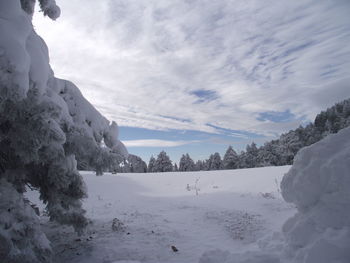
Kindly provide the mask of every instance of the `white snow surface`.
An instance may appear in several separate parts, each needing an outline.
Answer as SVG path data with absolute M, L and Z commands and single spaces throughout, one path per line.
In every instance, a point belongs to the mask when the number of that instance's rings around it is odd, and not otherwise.
M 89 196 L 83 203 L 91 222 L 90 227 L 82 237 L 77 236 L 72 229 L 49 222 L 45 216 L 41 216 L 44 230 L 52 244 L 56 262 L 76 262 L 135 263 L 139 262 L 156 263 L 186 263 L 197 262 L 204 263 L 223 262 L 280 262 L 273 255 L 281 250 L 284 242 L 281 225 L 296 212 L 294 207 L 283 200 L 279 191 L 279 183 L 290 166 L 234 170 L 199 172 L 179 172 L 136 174 L 124 174 L 97 176 L 92 172 L 82 172 L 88 191 Z M 26 194 L 33 202 L 38 203 L 37 192 L 33 191 Z M 233 261 L 234 256 L 239 261 Z
M 303 149 L 296 156 L 293 167 L 283 179 L 281 186 L 283 196 L 287 201 L 292 202 L 297 206 L 298 212 L 294 217 L 288 220 L 284 226 L 284 231 L 286 234 L 289 252 L 296 262 L 315 263 L 326 263 L 330 262 L 345 263 L 350 262 L 350 127 L 340 131 L 336 134 L 328 136 L 321 141 Z

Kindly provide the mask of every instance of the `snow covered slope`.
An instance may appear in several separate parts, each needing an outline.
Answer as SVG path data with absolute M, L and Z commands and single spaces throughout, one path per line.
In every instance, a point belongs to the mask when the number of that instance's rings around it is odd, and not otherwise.
M 87 233 L 81 237 L 76 236 L 71 229 L 46 222 L 46 218 L 42 217 L 47 235 L 51 239 L 57 262 L 157 262 L 161 263 L 170 262 L 186 263 L 199 262 L 205 253 L 212 255 L 215 250 L 220 249 L 220 255 L 215 259 L 219 260 L 227 253 L 234 253 L 252 250 L 278 250 L 283 242 L 281 228 L 286 219 L 296 212 L 294 207 L 284 202 L 279 192 L 279 183 L 290 166 L 221 171 L 143 174 L 121 174 L 115 175 L 107 174 L 98 178 L 91 172 L 81 172 L 87 185 L 89 196 L 83 204 L 92 223 Z M 35 201 L 35 192 L 29 192 L 30 199 Z

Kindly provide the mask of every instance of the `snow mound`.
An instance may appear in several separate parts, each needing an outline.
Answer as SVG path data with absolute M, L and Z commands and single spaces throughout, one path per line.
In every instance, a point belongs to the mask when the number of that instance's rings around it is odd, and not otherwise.
M 284 224 L 283 230 L 286 236 L 288 246 L 286 251 L 296 262 L 315 263 L 332 262 L 343 263 L 350 262 L 350 128 L 346 128 L 338 133 L 327 137 L 323 140 L 315 144 L 300 151 L 295 158 L 294 165 L 284 177 L 281 183 L 282 195 L 286 201 L 294 203 L 297 207 L 298 213 Z

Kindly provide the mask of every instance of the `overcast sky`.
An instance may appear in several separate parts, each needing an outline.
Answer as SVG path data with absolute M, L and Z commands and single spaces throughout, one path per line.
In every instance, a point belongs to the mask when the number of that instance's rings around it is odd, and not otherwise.
M 37 31 L 45 39 L 50 51 L 51 65 L 57 77 L 71 80 L 78 86 L 89 101 L 110 120 L 114 120 L 119 124 L 121 137 L 131 153 L 137 153 L 147 162 L 151 154 L 155 155 L 164 148 L 176 162 L 181 154 L 188 152 L 196 159 L 207 158 L 208 154 L 217 151 L 223 154 L 229 143 L 239 150 L 252 140 L 261 143 L 313 119 L 317 113 L 339 101 L 350 97 L 350 0 L 300 0 L 296 1 L 278 0 L 215 0 L 56 0 L 62 11 L 61 16 L 55 23 L 37 13 L 33 22 Z

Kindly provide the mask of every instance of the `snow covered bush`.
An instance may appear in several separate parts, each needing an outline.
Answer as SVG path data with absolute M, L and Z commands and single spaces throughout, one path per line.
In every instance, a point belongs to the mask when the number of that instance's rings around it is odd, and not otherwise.
M 293 262 L 314 263 L 327 263 L 332 262 L 343 263 L 350 262 L 350 128 L 346 128 L 333 135 L 331 135 L 309 147 L 304 148 L 297 154 L 293 166 L 283 179 L 281 184 L 282 194 L 286 201 L 294 203 L 297 207 L 298 213 L 284 224 L 283 230 L 285 233 L 288 245 L 287 253 L 293 258 Z
M 47 262 L 49 257 L 49 247 L 37 223 L 37 219 L 23 199 L 23 193 L 27 184 L 39 190 L 41 198 L 45 204 L 51 220 L 55 220 L 60 223 L 71 225 L 79 232 L 87 225 L 80 199 L 86 196 L 86 191 L 82 178 L 77 170 L 77 160 L 92 164 L 103 143 L 108 147 L 104 150 L 105 155 L 122 156 L 127 154 L 125 147 L 118 139 L 118 127 L 114 122 L 110 124 L 82 95 L 77 87 L 71 82 L 55 78 L 49 64 L 48 50 L 43 40 L 35 33 L 31 21 L 35 0 L 0 0 L 0 167 L 1 212 L 0 221 L 0 262 Z M 60 12 L 54 0 L 40 0 L 40 6 L 44 14 L 55 20 Z M 9 196 L 19 201 L 14 203 Z

